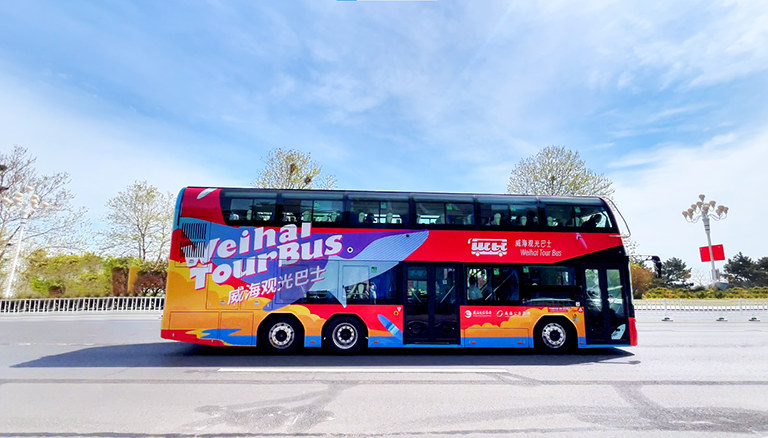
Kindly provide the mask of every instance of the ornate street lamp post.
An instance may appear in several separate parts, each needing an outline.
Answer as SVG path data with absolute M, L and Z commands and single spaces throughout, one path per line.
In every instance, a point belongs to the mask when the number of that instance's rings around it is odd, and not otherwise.
M 682 212 L 685 219 L 693 224 L 700 220 L 703 222 L 707 238 L 709 254 L 710 258 L 713 284 L 716 284 L 719 277 L 715 266 L 715 262 L 712 247 L 710 232 L 710 219 L 718 220 L 722 220 L 726 218 L 728 213 L 728 207 L 721 205 L 715 207 L 716 203 L 714 200 L 709 201 L 705 201 L 705 194 L 700 194 L 698 203 L 692 204 L 688 210 Z
M 35 211 L 42 207 L 48 207 L 49 203 L 45 202 L 40 203 L 40 199 L 39 195 L 35 194 L 33 187 L 27 186 L 20 192 L 16 193 L 12 199 L 3 196 L 2 201 L 9 207 L 14 206 L 22 210 L 21 221 L 18 230 L 18 235 L 13 260 L 12 258 L 11 270 L 8 278 L 5 296 L 10 299 L 14 294 L 13 287 L 14 278 L 23 241 L 24 230 L 29 219 Z

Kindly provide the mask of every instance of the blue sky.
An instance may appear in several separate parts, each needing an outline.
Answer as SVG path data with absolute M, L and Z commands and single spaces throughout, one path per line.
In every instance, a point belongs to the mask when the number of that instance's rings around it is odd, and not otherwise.
M 766 233 L 752 225 L 764 223 L 768 210 L 760 194 L 768 181 L 763 164 L 768 156 L 768 3 L 753 1 L 600 2 L 386 1 L 277 1 L 50 1 L 0 2 L 0 149 L 22 144 L 37 156 L 41 171 L 69 171 L 77 204 L 87 206 L 94 224 L 103 219 L 106 201 L 135 180 L 144 180 L 173 192 L 186 185 L 248 185 L 255 177 L 268 150 L 277 146 L 303 149 L 338 179 L 339 188 L 479 192 L 504 192 L 513 165 L 547 145 L 561 145 L 579 151 L 590 167 L 615 181 L 617 201 L 642 252 L 679 257 L 706 274 L 707 266 L 697 262 L 697 247 L 706 242 L 702 227 L 685 223 L 680 213 L 702 192 L 731 208 L 731 217 L 712 226 L 714 241 L 725 244 L 727 257 L 740 250 L 753 257 L 766 256 Z

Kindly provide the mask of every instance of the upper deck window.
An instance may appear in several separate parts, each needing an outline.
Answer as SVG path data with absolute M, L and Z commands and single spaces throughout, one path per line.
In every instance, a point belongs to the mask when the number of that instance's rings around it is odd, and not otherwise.
M 595 199 L 593 200 L 585 199 L 578 202 L 547 201 L 545 209 L 546 223 L 546 227 L 551 228 L 563 228 L 581 231 L 607 231 L 614 230 L 614 225 L 605 205 L 599 200 Z
M 343 196 L 340 194 L 313 194 L 283 193 L 283 199 L 282 222 L 289 223 L 309 222 L 327 224 L 340 224 L 342 220 L 343 206 Z
M 275 220 L 276 202 L 276 198 L 274 195 L 260 194 L 256 195 L 249 192 L 226 191 L 222 193 L 221 200 L 223 217 L 226 224 L 231 225 L 249 225 L 269 222 Z
M 416 211 L 416 223 L 420 225 L 474 225 L 474 205 L 470 196 L 465 199 L 459 198 L 441 201 L 437 199 L 424 198 L 416 199 L 415 205 Z
M 515 199 L 508 197 L 478 197 L 478 201 L 480 208 L 480 225 L 484 227 L 524 227 L 526 228 L 537 227 L 539 223 L 538 206 L 535 198 L 521 198 Z
M 363 224 L 367 225 L 378 224 L 398 225 L 407 224 L 409 219 L 409 205 L 407 197 L 398 197 L 400 198 L 389 197 L 386 199 L 373 199 L 370 197 L 359 197 L 350 195 L 350 224 Z
M 432 203 L 428 202 L 416 202 L 417 224 L 445 224 L 445 204 L 436 202 Z

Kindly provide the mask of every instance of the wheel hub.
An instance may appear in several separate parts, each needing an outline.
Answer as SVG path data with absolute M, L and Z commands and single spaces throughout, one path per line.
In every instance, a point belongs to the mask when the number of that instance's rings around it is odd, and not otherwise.
M 548 347 L 553 348 L 559 348 L 563 346 L 566 340 L 566 334 L 564 329 L 561 325 L 554 323 L 549 323 L 543 328 L 542 333 L 542 340 Z
M 349 348 L 354 345 L 357 341 L 357 331 L 355 327 L 348 323 L 344 323 L 337 326 L 333 336 L 333 341 L 336 346 L 343 349 Z
M 293 343 L 295 336 L 295 331 L 289 324 L 281 322 L 272 326 L 269 332 L 269 340 L 272 346 L 276 348 L 286 348 Z

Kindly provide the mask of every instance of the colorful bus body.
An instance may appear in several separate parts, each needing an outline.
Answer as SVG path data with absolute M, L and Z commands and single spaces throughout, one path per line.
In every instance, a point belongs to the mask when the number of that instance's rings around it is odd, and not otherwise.
M 325 347 L 340 352 L 354 352 L 366 347 L 536 347 L 549 352 L 563 352 L 578 348 L 626 346 L 637 344 L 627 257 L 612 213 L 603 199 L 586 197 L 558 198 L 430 193 L 310 191 L 188 187 L 181 191 L 177 204 L 161 336 L 166 339 L 218 346 L 258 346 L 274 352 L 291 352 L 302 347 Z

